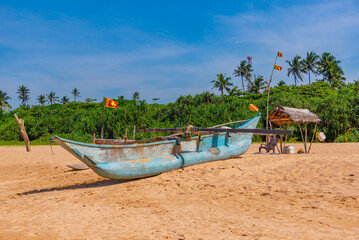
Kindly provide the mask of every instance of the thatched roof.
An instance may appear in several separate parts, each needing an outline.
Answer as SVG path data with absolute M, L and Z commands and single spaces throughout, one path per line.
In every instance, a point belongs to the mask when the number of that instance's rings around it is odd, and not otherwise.
M 307 109 L 300 109 L 285 107 L 278 105 L 269 115 L 269 117 L 270 121 L 279 125 L 279 123 L 283 124 L 296 123 L 304 123 L 319 122 L 321 121 L 317 115 L 311 112 Z

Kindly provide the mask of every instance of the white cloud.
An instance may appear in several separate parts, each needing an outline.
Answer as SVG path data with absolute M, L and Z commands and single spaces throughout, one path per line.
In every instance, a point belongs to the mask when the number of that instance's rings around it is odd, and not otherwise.
M 352 80 L 355 75 L 358 77 L 358 71 L 349 64 L 349 59 L 358 58 L 359 45 L 356 43 L 359 36 L 359 20 L 358 7 L 354 1 L 324 1 L 317 3 L 311 3 L 304 5 L 297 1 L 295 6 L 285 7 L 278 6 L 269 10 L 265 11 L 258 10 L 239 14 L 232 16 L 217 16 L 218 31 L 223 35 L 223 38 L 228 39 L 234 48 L 243 48 L 246 46 L 253 56 L 254 63 L 259 67 L 259 72 L 267 68 L 264 66 L 271 64 L 274 59 L 274 54 L 277 50 L 284 52 L 284 59 L 292 59 L 296 54 L 305 57 L 307 52 L 313 51 L 319 54 L 326 51 L 332 53 L 337 59 L 342 60 L 342 66 L 348 80 Z M 280 78 L 284 77 L 284 73 L 279 73 Z M 282 60 L 284 69 L 288 68 Z

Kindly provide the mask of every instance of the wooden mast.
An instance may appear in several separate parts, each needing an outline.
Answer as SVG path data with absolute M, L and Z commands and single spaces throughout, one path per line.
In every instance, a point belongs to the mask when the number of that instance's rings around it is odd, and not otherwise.
M 104 137 L 103 135 L 104 131 L 104 107 L 105 109 L 104 105 L 105 97 L 103 97 L 103 102 L 102 117 L 102 125 L 101 132 L 101 136 L 100 136 L 102 140 Z

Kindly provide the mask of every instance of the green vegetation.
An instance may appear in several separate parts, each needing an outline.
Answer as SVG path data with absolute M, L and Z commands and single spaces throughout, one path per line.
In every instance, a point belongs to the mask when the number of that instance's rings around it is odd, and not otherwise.
M 75 88 L 71 91 L 71 93 L 74 97 L 74 98 L 75 103 L 77 99 L 81 97 L 80 94 L 79 89 Z
M 224 76 L 226 75 L 221 73 L 216 75 L 217 77 L 217 79 L 216 80 L 212 80 L 211 83 L 213 83 L 213 88 L 218 88 L 218 89 L 221 93 L 221 95 L 223 95 L 225 90 L 229 93 L 231 89 L 230 90 L 230 86 L 233 86 L 233 83 L 228 82 L 232 79 L 230 77 L 226 77 Z
M 26 105 L 26 103 L 30 100 L 29 93 L 30 95 L 30 91 L 26 86 L 22 85 L 18 87 L 17 93 L 19 94 L 18 96 L 18 100 L 19 98 L 22 102 L 22 105 Z
M 217 79 L 212 81 L 213 87 L 219 90 L 220 96 L 207 92 L 195 95 L 181 96 L 173 103 L 163 104 L 156 103 L 159 98 L 152 98 L 154 103 L 150 104 L 140 99 L 138 91 L 132 94 L 132 100 L 126 100 L 123 96 L 119 96 L 115 101 L 119 102 L 117 109 L 105 109 L 104 138 L 123 138 L 127 128 L 128 136 L 132 137 L 133 126 L 136 125 L 137 129 L 146 128 L 179 127 L 191 125 L 205 127 L 227 122 L 252 118 L 257 113 L 249 111 L 249 103 L 254 104 L 259 107 L 262 117 L 257 127 L 263 128 L 265 123 L 268 83 L 259 75 L 254 75 L 252 82 L 252 68 L 246 61 L 241 61 L 240 65 L 234 71 L 233 75 L 241 78 L 242 91 L 230 82 L 231 78 L 221 73 L 217 75 Z M 277 86 L 270 88 L 270 110 L 279 105 L 297 108 L 306 108 L 317 114 L 322 120 L 318 125 L 317 132 L 322 131 L 327 135 L 326 141 L 333 142 L 359 141 L 359 80 L 346 84 L 343 71 L 339 66 L 340 61 L 328 53 L 323 53 L 320 57 L 311 51 L 301 62 L 301 56 L 295 56 L 293 60 L 289 61 L 288 76 L 292 75 L 295 81 L 304 79 L 304 74 L 308 74 L 310 83 L 310 71 L 316 76 L 323 76 L 312 84 L 298 86 L 294 85 L 287 85 L 284 81 L 280 81 Z M 22 84 L 17 92 L 22 103 L 19 108 L 10 112 L 11 106 L 7 103 L 10 98 L 5 92 L 0 91 L 0 145 L 8 144 L 15 145 L 22 139 L 18 126 L 13 116 L 14 112 L 24 120 L 29 139 L 35 144 L 48 144 L 51 135 L 56 135 L 78 141 L 91 142 L 93 132 L 99 137 L 102 125 L 102 103 L 93 103 L 97 99 L 86 98 L 85 102 L 78 102 L 80 92 L 75 87 L 71 92 L 74 98 L 74 102 L 69 102 L 69 98 L 65 96 L 60 101 L 53 91 L 46 95 L 49 106 L 45 106 L 46 102 L 45 95 L 38 96 L 37 100 L 40 105 L 28 106 L 30 90 Z M 289 136 L 289 141 L 301 140 L 301 136 L 297 126 L 292 125 L 293 135 Z M 136 133 L 136 139 L 155 137 L 165 133 Z M 313 134 L 314 124 L 309 124 L 308 137 Z M 244 79 L 250 83 L 249 88 L 245 92 Z M 254 136 L 255 141 L 264 140 L 259 136 Z
M 294 77 L 295 85 L 297 85 L 297 81 L 298 79 L 302 81 L 303 81 L 304 76 L 305 75 L 301 74 L 306 72 L 306 70 L 303 64 L 304 63 L 299 60 L 301 57 L 296 55 L 292 61 L 287 60 L 285 61 L 289 64 L 290 68 L 288 68 L 288 76 L 292 75 Z
M 105 138 L 122 138 L 127 127 L 128 136 L 132 136 L 133 125 L 137 125 L 137 129 L 144 128 L 178 127 L 190 125 L 199 126 L 211 126 L 222 123 L 255 117 L 256 113 L 249 111 L 248 106 L 251 102 L 259 107 L 262 117 L 258 127 L 265 127 L 266 91 L 261 94 L 246 93 L 241 97 L 224 95 L 218 96 L 207 92 L 193 96 L 181 96 L 175 102 L 167 104 L 149 104 L 145 101 L 118 99 L 119 105 L 117 109 L 105 108 Z M 324 131 L 327 136 L 327 141 L 345 141 L 344 135 L 351 129 L 348 141 L 358 139 L 356 130 L 359 126 L 358 118 L 359 114 L 359 81 L 342 86 L 337 89 L 325 82 L 318 81 L 310 85 L 292 86 L 283 85 L 271 88 L 270 110 L 279 105 L 301 108 L 307 108 L 318 115 L 323 121 L 319 123 L 317 131 Z M 24 119 L 26 128 L 30 139 L 46 143 L 51 135 L 59 135 L 74 140 L 91 142 L 93 132 L 99 137 L 102 124 L 102 103 L 90 103 L 72 102 L 67 105 L 55 104 L 44 106 L 21 107 L 9 113 L 0 113 L 0 140 L 7 141 L 20 141 L 22 138 L 16 122 L 13 117 L 13 113 L 17 113 L 20 118 Z M 136 139 L 155 137 L 154 133 L 136 133 Z M 291 129 L 295 132 L 289 139 L 300 139 L 300 132 L 294 124 Z M 309 136 L 311 136 L 314 124 L 309 124 Z M 258 136 L 254 140 L 261 140 Z
M 251 74 L 251 73 L 253 70 L 246 60 L 242 60 L 244 61 L 241 61 L 239 66 L 235 69 L 233 75 L 237 77 L 241 77 L 242 83 L 242 88 L 243 92 L 245 91 L 244 82 L 244 78 L 248 81 L 250 82 Z
M 53 91 L 52 91 L 48 94 L 47 95 L 47 99 L 49 103 L 49 104 L 53 104 L 57 102 L 59 102 L 59 97 L 57 97 L 55 92 Z
M 12 108 L 8 102 L 8 101 L 10 98 L 7 94 L 7 93 L 0 90 L 0 112 L 7 112 L 11 110 Z

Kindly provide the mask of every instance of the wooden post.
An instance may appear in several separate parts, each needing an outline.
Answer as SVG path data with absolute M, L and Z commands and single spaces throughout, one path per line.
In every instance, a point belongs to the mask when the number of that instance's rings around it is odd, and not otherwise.
M 31 151 L 30 142 L 27 134 L 26 131 L 24 124 L 24 120 L 18 118 L 18 117 L 15 112 L 14 116 L 19 126 L 20 130 L 21 133 L 26 145 L 26 151 L 29 152 Z
M 289 135 L 286 135 L 285 137 L 284 144 L 284 148 L 286 146 L 287 136 Z M 288 125 L 287 130 L 289 130 L 290 124 L 289 122 Z
M 269 82 L 268 81 L 267 92 L 267 100 L 266 117 L 266 129 L 268 129 L 269 121 L 269 103 L 270 87 L 270 83 L 271 85 L 274 70 L 274 66 L 272 67 L 272 71 Z M 269 135 L 266 135 L 266 143 L 270 142 L 269 141 Z M 278 54 L 277 53 L 274 63 L 275 66 L 276 65 L 276 61 L 277 61 Z
M 282 136 L 280 133 L 280 153 L 283 153 Z M 282 125 L 280 120 L 279 122 L 280 130 L 282 130 Z
M 305 153 L 307 153 L 307 145 L 306 147 L 307 139 L 307 123 L 305 123 L 305 142 L 304 140 Z
M 136 125 L 134 125 L 133 132 L 133 140 L 135 140 L 135 137 Z
M 299 127 L 301 135 L 303 141 L 304 143 L 304 139 L 302 130 L 299 123 L 297 123 Z M 305 147 L 305 142 L 304 145 Z
M 104 135 L 103 137 L 104 133 L 104 110 L 105 106 L 104 108 L 105 103 L 104 100 L 105 102 L 105 97 L 103 97 L 103 102 L 102 117 L 102 123 L 101 132 L 101 136 L 100 136 L 102 140 L 104 137 Z
M 93 138 L 92 143 L 95 144 L 96 142 L 96 136 L 94 132 L 93 134 Z
M 127 127 L 125 130 L 125 134 L 124 139 L 126 143 L 127 141 Z
M 316 130 L 317 124 L 316 122 L 313 134 L 310 145 L 308 150 L 308 154 L 310 152 L 313 140 L 314 140 Z

